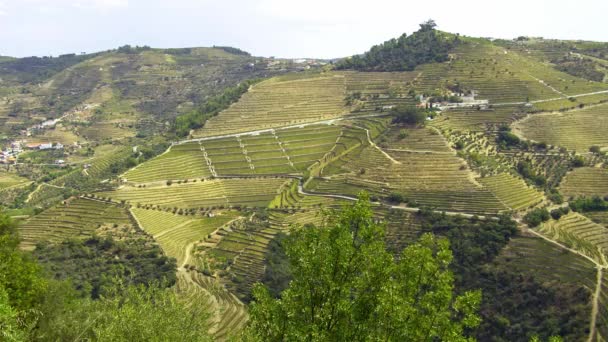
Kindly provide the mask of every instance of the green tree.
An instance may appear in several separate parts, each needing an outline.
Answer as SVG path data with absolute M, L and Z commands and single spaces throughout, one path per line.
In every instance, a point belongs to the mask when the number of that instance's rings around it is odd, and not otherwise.
M 18 314 L 10 305 L 8 295 L 4 289 L 0 285 L 0 341 L 21 341 L 25 340 L 26 335 L 18 321 Z
M 393 123 L 400 123 L 413 125 L 417 125 L 424 124 L 427 117 L 426 110 L 409 105 L 400 105 L 395 107 L 390 111 L 393 116 Z
M 406 248 L 397 262 L 384 246 L 384 227 L 374 222 L 368 196 L 363 193 L 354 205 L 346 207 L 340 212 L 327 215 L 327 223 L 321 227 L 301 227 L 293 229 L 285 247 L 293 278 L 288 288 L 282 292 L 280 299 L 274 299 L 263 285 L 257 284 L 253 290 L 254 300 L 250 307 L 251 320 L 244 334 L 245 340 L 262 341 L 323 341 L 402 340 L 431 341 L 436 340 L 467 341 L 466 331 L 477 326 L 480 320 L 475 311 L 479 304 L 481 295 L 478 291 L 466 292 L 459 296 L 453 294 L 453 276 L 449 268 L 452 256 L 447 239 L 438 239 L 430 234 L 423 235 L 419 242 Z
M 187 302 L 173 291 L 157 284 L 122 287 L 118 285 L 111 295 L 95 300 L 89 298 L 79 299 L 74 291 L 60 283 L 49 291 L 54 296 L 49 296 L 43 306 L 43 318 L 39 324 L 38 339 L 57 341 L 89 340 L 94 341 L 211 341 L 208 331 L 209 316 L 207 299 L 203 294 L 189 297 Z
M 27 255 L 18 249 L 19 240 L 16 231 L 16 225 L 8 216 L 0 214 L 0 287 L 4 289 L 8 297 L 8 301 L 13 308 L 19 311 L 28 309 L 32 307 L 40 300 L 45 288 L 46 284 L 45 280 L 41 277 L 40 269 L 36 263 Z

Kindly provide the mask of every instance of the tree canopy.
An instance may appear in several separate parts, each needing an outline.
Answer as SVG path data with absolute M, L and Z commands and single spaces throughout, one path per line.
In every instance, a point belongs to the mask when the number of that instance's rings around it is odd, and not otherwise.
M 407 71 L 412 70 L 418 65 L 433 62 L 443 62 L 448 60 L 448 52 L 458 43 L 458 36 L 451 36 L 436 30 L 436 24 L 432 19 L 421 24 L 419 30 L 408 36 L 405 33 L 398 38 L 389 40 L 379 45 L 374 46 L 367 52 L 362 55 L 358 55 L 339 61 L 336 66 L 339 69 L 353 69 L 363 71 Z
M 393 123 L 399 123 L 413 125 L 417 125 L 424 124 L 427 117 L 426 109 L 419 108 L 409 105 L 400 105 L 395 107 L 390 111 L 393 116 Z
M 275 299 L 263 285 L 257 284 L 253 291 L 254 300 L 250 307 L 251 319 L 244 338 L 252 341 L 313 340 L 350 341 L 377 340 L 405 340 L 428 341 L 437 340 L 466 341 L 468 331 L 478 325 L 480 320 L 476 312 L 482 294 L 477 291 L 469 291 L 457 296 L 453 291 L 453 276 L 449 268 L 452 258 L 448 240 L 425 233 L 418 242 L 407 247 L 396 259 L 385 248 L 383 226 L 375 222 L 367 195 L 362 194 L 356 203 L 328 216 L 326 224 L 319 227 L 310 226 L 294 228 L 285 245 L 293 277 L 287 289 L 282 292 L 280 299 Z

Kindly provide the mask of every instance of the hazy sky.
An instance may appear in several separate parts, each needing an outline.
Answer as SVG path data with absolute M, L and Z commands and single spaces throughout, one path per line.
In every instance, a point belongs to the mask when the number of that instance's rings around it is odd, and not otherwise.
M 542 36 L 548 38 L 579 39 L 608 41 L 608 0 L 422 0 L 418 1 L 404 0 L 249 0 L 0 0 L 0 55 L 22 56 L 59 54 L 84 51 L 91 52 L 113 48 L 126 44 L 159 47 L 174 47 L 228 45 L 238 47 L 259 56 L 296 57 L 339 57 L 363 52 L 372 45 L 417 29 L 419 23 L 432 17 L 440 29 L 465 35 L 510 38 L 521 35 Z

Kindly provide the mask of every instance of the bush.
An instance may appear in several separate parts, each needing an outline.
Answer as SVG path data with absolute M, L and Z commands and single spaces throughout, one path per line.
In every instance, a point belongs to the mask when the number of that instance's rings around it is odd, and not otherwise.
M 600 147 L 598 146 L 591 146 L 589 149 L 590 152 L 599 154 L 601 151 Z
M 571 210 L 567 207 L 562 207 L 564 208 L 560 208 L 552 210 L 550 214 L 551 214 L 551 216 L 554 220 L 558 220 L 564 215 L 568 214 L 570 211 Z
M 496 140 L 499 144 L 503 143 L 507 146 L 517 146 L 520 142 L 520 138 L 518 137 L 514 134 L 508 131 L 500 131 Z
M 549 200 L 557 204 L 562 204 L 563 202 L 563 196 L 559 193 L 555 191 L 556 192 L 551 192 L 548 196 Z
M 598 196 L 595 196 L 591 198 L 585 198 L 587 197 L 580 198 L 570 201 L 569 205 L 572 210 L 577 212 L 598 211 L 604 211 L 608 210 L 608 201 Z
M 417 125 L 424 124 L 426 119 L 427 115 L 425 110 L 414 106 L 400 105 L 395 107 L 391 111 L 392 116 L 394 114 L 393 123 L 400 123 L 404 124 Z
M 394 192 L 390 194 L 389 195 L 387 198 L 388 201 L 394 203 L 403 203 L 407 202 L 407 200 L 403 194 L 395 192 Z
M 573 159 L 572 164 L 572 166 L 575 167 L 582 167 L 586 165 L 585 159 L 581 156 L 577 156 Z
M 539 225 L 543 222 L 549 221 L 550 217 L 550 216 L 549 212 L 545 209 L 541 209 L 537 208 L 527 213 L 524 217 L 524 222 L 530 227 L 535 227 Z

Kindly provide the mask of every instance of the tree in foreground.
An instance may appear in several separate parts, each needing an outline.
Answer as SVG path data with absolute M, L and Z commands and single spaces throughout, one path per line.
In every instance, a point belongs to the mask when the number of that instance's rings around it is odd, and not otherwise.
M 374 221 L 368 197 L 363 193 L 356 203 L 330 215 L 322 227 L 295 227 L 286 244 L 286 252 L 294 278 L 279 299 L 273 298 L 263 285 L 257 284 L 253 290 L 254 300 L 250 307 L 250 322 L 244 333 L 244 340 L 255 341 L 364 341 L 372 340 L 399 341 L 470 341 L 466 333 L 478 325 L 480 320 L 476 312 L 481 296 L 479 291 L 467 292 L 459 296 L 454 295 L 453 276 L 449 269 L 452 256 L 448 241 L 426 234 L 416 243 L 404 249 L 397 261 L 384 247 L 384 228 Z
M 53 341 L 211 341 L 208 333 L 210 317 L 207 298 L 203 294 L 189 297 L 187 302 L 172 290 L 156 283 L 144 285 L 117 286 L 108 295 L 95 300 L 88 298 L 78 298 L 77 292 L 68 288 L 69 284 L 59 283 L 51 288 L 42 308 L 45 314 L 38 323 L 35 339 Z

